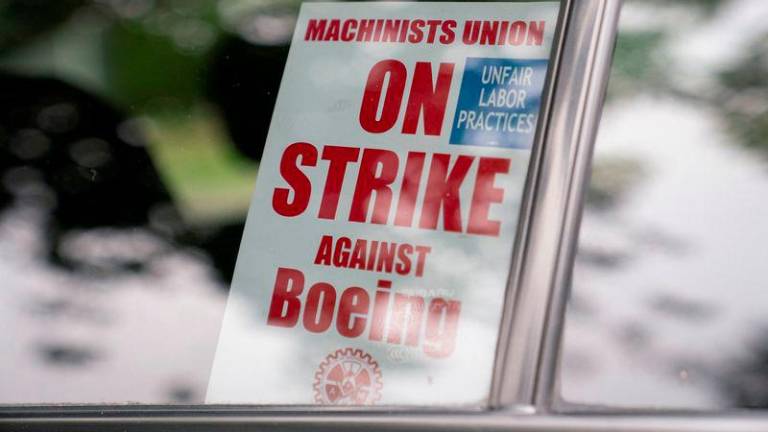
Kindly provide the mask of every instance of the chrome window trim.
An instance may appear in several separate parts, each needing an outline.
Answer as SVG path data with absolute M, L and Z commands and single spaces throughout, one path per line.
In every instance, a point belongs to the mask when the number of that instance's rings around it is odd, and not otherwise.
M 621 0 L 574 0 L 563 7 L 568 13 L 559 63 L 555 64 L 557 77 L 549 103 L 550 111 L 545 135 L 536 155 L 527 195 L 523 207 L 526 222 L 518 236 L 520 247 L 513 263 L 498 348 L 491 402 L 492 408 L 513 407 L 524 412 L 548 412 L 556 398 L 556 374 L 560 340 L 586 185 L 588 180 L 593 146 L 607 85 L 621 4 Z
M 697 415 L 511 415 L 504 411 L 481 413 L 449 414 L 367 412 L 353 411 L 314 412 L 287 408 L 281 411 L 253 409 L 244 412 L 240 411 L 202 410 L 196 406 L 189 410 L 138 410 L 134 413 L 124 409 L 113 411 L 106 409 L 98 417 L 90 413 L 58 412 L 54 409 L 46 413 L 37 412 L 23 417 L 11 417 L 0 415 L 0 430 L 33 432 L 42 431 L 72 432 L 96 431 L 100 432 L 211 431 L 219 432 L 257 430 L 262 431 L 433 431 L 437 432 L 470 430 L 475 431 L 543 432 L 547 431 L 580 432 L 620 431 L 627 432 L 724 432 L 766 431 L 766 418 L 754 415 L 727 416 Z

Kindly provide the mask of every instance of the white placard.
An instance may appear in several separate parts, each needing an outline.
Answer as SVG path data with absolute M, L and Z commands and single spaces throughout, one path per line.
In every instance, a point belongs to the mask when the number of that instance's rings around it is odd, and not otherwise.
M 250 208 L 207 393 L 207 403 L 415 405 L 482 405 L 487 401 L 518 216 L 559 7 L 559 3 L 376 3 L 307 3 L 301 7 Z

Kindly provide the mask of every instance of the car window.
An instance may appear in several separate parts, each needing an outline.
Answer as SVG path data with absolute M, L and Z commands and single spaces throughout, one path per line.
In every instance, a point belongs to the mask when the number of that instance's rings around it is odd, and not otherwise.
M 378 401 L 382 365 L 389 403 L 487 408 L 520 208 L 550 83 L 548 65 L 559 22 L 560 2 L 409 3 L 336 5 L 294 1 L 112 0 L 37 2 L 14 0 L 0 4 L 0 278 L 0 405 L 102 404 L 311 403 Z M 276 224 L 272 213 L 294 218 L 298 190 L 312 159 L 345 164 L 355 162 L 326 155 L 342 148 L 362 127 L 379 150 L 360 154 L 369 176 L 349 177 L 343 189 L 324 191 L 322 200 L 336 203 L 327 219 L 361 208 L 357 216 L 340 215 L 333 229 L 348 223 L 354 236 L 319 236 L 311 223 Z M 346 340 L 368 305 L 372 317 L 384 310 L 386 339 L 372 323 L 361 340 L 390 344 L 370 355 Z M 398 85 L 417 96 L 406 99 L 395 129 L 369 95 L 391 97 Z M 306 304 L 324 305 L 294 315 L 299 271 L 285 267 L 298 255 L 314 252 L 307 266 Z M 351 42 L 389 42 L 382 47 L 341 48 L 330 61 L 316 56 L 320 42 Z M 275 287 L 275 297 L 254 297 L 253 278 L 267 275 L 261 264 L 283 259 L 259 294 Z M 251 333 L 253 315 L 275 328 L 297 327 L 297 333 Z M 315 98 L 323 89 L 348 90 L 353 84 L 361 90 L 353 98 Z M 368 272 L 363 283 L 341 278 L 340 266 Z M 461 109 L 436 114 L 434 96 L 443 96 Z M 316 120 L 351 113 L 355 122 L 341 126 Z M 385 181 L 379 169 L 406 170 L 417 173 Z M 378 224 L 394 232 L 388 242 L 367 233 Z M 342 22 L 317 18 L 323 10 L 352 15 Z M 257 175 L 276 181 L 266 196 L 255 184 Z M 468 24 L 428 19 L 431 13 L 463 17 Z M 333 350 L 314 341 L 327 329 L 337 346 Z M 268 146 L 304 126 L 308 136 Z M 291 160 L 274 157 L 284 147 L 305 152 Z M 285 74 L 307 94 L 280 88 Z M 443 151 L 425 150 L 443 131 Z M 315 185 L 332 184 L 316 169 L 310 176 Z M 391 169 L 393 152 L 380 149 L 398 146 L 400 166 Z M 317 212 L 321 188 L 316 186 L 309 210 Z M 419 284 L 430 273 L 439 273 L 439 284 Z M 292 39 L 308 43 L 288 56 Z M 390 287 L 394 313 L 376 305 L 389 301 Z M 430 360 L 452 356 L 456 356 L 431 369 Z M 407 19 L 385 20 L 402 8 Z M 359 258 L 365 244 L 378 253 Z M 400 66 L 412 78 L 395 80 Z M 446 45 L 474 46 L 468 53 Z M 421 45 L 418 56 L 401 52 Z M 393 58 L 406 58 L 409 70 Z M 401 133 L 395 142 L 388 129 Z M 447 234 L 445 245 L 434 238 Z
M 768 337 L 765 315 L 767 304 L 765 266 L 768 254 L 767 202 L 768 101 L 768 4 L 758 1 L 627 1 L 623 9 L 605 109 L 599 130 L 567 314 L 560 380 L 561 396 L 565 403 L 618 408 L 714 409 L 766 407 L 766 368 Z

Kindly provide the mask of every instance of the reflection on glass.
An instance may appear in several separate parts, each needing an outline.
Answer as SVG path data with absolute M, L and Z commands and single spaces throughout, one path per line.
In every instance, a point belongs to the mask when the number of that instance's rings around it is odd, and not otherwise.
M 300 0 L 62 0 L 54 2 L 0 1 L 0 404 L 102 403 L 203 403 L 247 210 L 284 67 Z M 491 378 L 498 320 L 517 211 L 531 143 L 525 143 L 515 160 L 506 209 L 497 211 L 509 218 L 504 239 L 487 248 L 481 241 L 459 249 L 448 244 L 430 259 L 441 275 L 434 287 L 397 280 L 396 290 L 417 303 L 408 307 L 408 319 L 419 325 L 391 325 L 419 334 L 429 321 L 415 319 L 419 297 L 454 297 L 460 292 L 471 306 L 462 309 L 463 331 L 434 334 L 424 341 L 446 352 L 461 344 L 461 355 L 453 357 L 462 374 L 446 368 L 427 375 L 427 351 L 398 341 L 376 353 L 392 366 L 388 386 L 399 389 L 392 401 L 484 404 Z M 273 347 L 261 386 L 281 389 L 284 397 L 294 397 L 286 386 L 310 339 L 277 337 L 234 341 L 232 352 L 252 368 L 245 354 L 257 359 Z M 325 58 L 319 71 L 298 71 L 305 85 L 328 87 L 328 81 L 349 86 L 350 69 Z M 253 322 L 253 300 L 234 296 L 235 314 Z M 323 108 L 332 114 L 353 109 L 351 101 L 337 99 Z M 507 46 L 489 44 L 477 53 L 508 58 Z M 246 398 L 255 393 L 235 370 L 231 381 Z M 548 50 L 540 52 L 535 87 L 542 87 Z M 255 244 L 266 261 L 276 255 L 277 243 Z M 306 275 L 316 281 L 330 280 L 331 270 L 321 268 Z M 425 220 L 439 220 L 439 209 L 418 210 Z M 549 2 L 542 11 L 555 23 L 557 2 Z M 472 192 L 482 202 L 495 200 L 465 186 L 464 203 Z M 358 55 L 398 54 L 396 47 Z M 525 133 L 533 136 L 536 120 L 530 115 Z M 286 366 L 290 373 L 275 373 L 275 364 Z M 364 286 L 373 289 L 378 278 L 371 276 Z M 324 356 L 329 352 L 313 343 L 311 347 Z M 532 105 L 539 105 L 539 95 L 529 94 Z M 444 162 L 429 163 L 446 172 Z M 212 401 L 233 401 L 227 394 Z M 486 139 L 500 144 L 501 135 Z M 302 228 L 286 234 L 302 236 Z M 291 106 L 306 107 L 301 99 Z
M 561 377 L 562 398 L 571 403 L 637 407 L 689 408 L 768 407 L 768 294 L 765 267 L 768 262 L 768 99 L 768 2 L 748 1 L 629 1 L 622 12 L 619 38 L 604 116 L 601 124 L 566 324 Z
M 35 403 L 202 403 L 253 183 L 285 58 L 298 2 L 118 1 L 113 0 L 42 2 L 12 0 L 0 3 L 0 305 L 0 404 Z

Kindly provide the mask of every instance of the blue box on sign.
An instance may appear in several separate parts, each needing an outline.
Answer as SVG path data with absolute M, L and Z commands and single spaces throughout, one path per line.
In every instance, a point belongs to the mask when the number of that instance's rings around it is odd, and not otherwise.
M 467 58 L 449 142 L 456 145 L 472 145 L 507 148 L 528 149 L 532 146 L 537 124 L 548 61 L 544 59 L 522 60 L 495 58 Z

